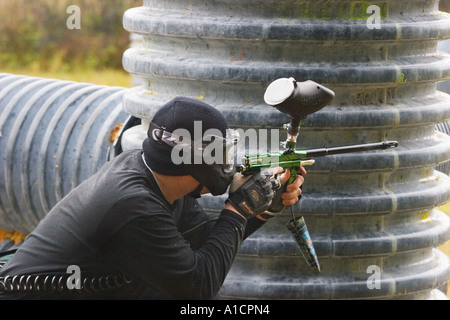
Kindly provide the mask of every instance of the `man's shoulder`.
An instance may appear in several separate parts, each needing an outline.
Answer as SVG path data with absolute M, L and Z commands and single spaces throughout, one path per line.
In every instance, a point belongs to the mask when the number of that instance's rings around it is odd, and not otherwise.
M 138 159 L 142 154 L 142 150 L 138 149 L 131 149 L 133 150 L 128 150 L 123 152 L 112 158 L 109 162 L 110 163 L 120 162 L 127 161 L 137 161 Z
M 133 150 L 122 153 L 109 161 L 93 175 L 87 179 L 72 192 L 87 198 L 107 196 L 109 202 L 131 197 L 141 197 L 149 188 L 148 178 L 139 162 L 140 150 Z
M 140 160 L 142 152 L 141 150 L 131 150 L 122 153 L 113 158 L 106 163 L 104 165 L 97 173 L 96 175 L 104 175 L 104 178 L 118 179 L 119 178 L 116 176 L 132 174 L 138 175 L 142 175 L 143 171 L 143 164 Z

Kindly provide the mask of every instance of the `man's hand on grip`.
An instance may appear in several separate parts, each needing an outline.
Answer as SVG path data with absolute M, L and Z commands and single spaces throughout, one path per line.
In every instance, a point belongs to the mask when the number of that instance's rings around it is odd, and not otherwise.
M 235 175 L 231 184 L 228 201 L 238 212 L 246 218 L 252 217 L 260 214 L 266 211 L 270 206 L 275 193 L 281 186 L 280 178 L 276 177 L 277 174 L 282 172 L 282 168 L 274 168 L 264 170 L 259 173 L 247 177 L 239 173 Z
M 286 185 L 290 177 L 290 170 L 287 170 L 282 174 L 280 179 L 282 186 L 275 194 L 270 207 L 261 216 L 262 220 L 266 220 L 279 215 L 288 207 L 296 204 L 301 198 L 302 191 L 301 186 L 303 185 L 304 181 L 303 175 L 307 174 L 306 170 L 302 167 L 301 167 L 296 178 L 292 184 Z

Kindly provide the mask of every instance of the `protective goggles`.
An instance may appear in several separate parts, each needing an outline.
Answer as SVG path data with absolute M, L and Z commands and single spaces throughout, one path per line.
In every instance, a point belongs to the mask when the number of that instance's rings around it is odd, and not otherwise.
M 231 173 L 235 168 L 237 153 L 237 146 L 239 139 L 239 133 L 233 129 L 227 129 L 225 139 L 219 129 L 208 129 L 201 138 L 194 137 L 194 141 L 191 138 L 190 132 L 186 129 L 178 129 L 173 132 L 166 131 L 166 128 L 157 125 L 151 122 L 149 129 L 149 136 L 158 143 L 164 143 L 175 149 L 192 152 L 194 164 L 200 164 L 204 163 L 208 165 L 218 164 L 225 173 Z

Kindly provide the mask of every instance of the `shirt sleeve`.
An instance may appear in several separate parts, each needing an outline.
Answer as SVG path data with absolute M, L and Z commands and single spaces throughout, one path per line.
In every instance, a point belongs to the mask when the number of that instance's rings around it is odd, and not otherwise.
M 223 210 L 213 228 L 211 233 L 206 239 L 202 246 L 194 250 L 189 243 L 181 234 L 170 213 L 161 206 L 154 206 L 145 208 L 145 201 L 141 201 L 143 208 L 147 213 L 140 216 L 119 230 L 108 243 L 114 261 L 124 273 L 157 291 L 163 296 L 170 299 L 209 299 L 216 296 L 222 285 L 235 257 L 237 251 L 244 237 L 246 220 L 231 211 Z
M 201 206 L 195 198 L 187 197 L 184 213 L 179 225 L 179 229 L 183 237 L 188 240 L 191 245 L 191 247 L 196 248 L 204 243 L 204 242 L 211 233 L 214 225 L 218 218 L 218 214 L 206 214 Z M 245 230 L 243 240 L 247 239 L 251 235 L 264 225 L 267 223 L 255 217 L 253 217 L 248 219 Z

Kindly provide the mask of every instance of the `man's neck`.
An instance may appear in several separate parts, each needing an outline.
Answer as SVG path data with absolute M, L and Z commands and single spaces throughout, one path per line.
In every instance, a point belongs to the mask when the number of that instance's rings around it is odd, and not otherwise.
M 193 177 L 189 176 L 178 176 L 178 177 L 162 175 L 154 171 L 153 173 L 159 185 L 161 192 L 169 204 L 173 204 L 175 201 L 192 192 L 195 191 L 199 184 Z

